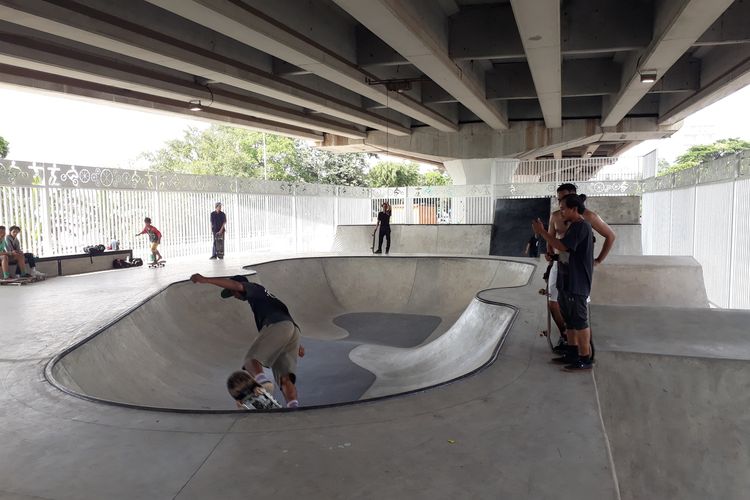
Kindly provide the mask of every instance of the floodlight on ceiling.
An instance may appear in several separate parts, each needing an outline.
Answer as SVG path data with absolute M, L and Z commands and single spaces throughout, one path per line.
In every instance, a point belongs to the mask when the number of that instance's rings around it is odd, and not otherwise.
M 655 83 L 657 79 L 657 71 L 645 70 L 640 72 L 640 79 L 641 83 Z
M 189 110 L 194 112 L 198 112 L 203 110 L 203 108 L 202 104 L 200 100 L 190 100 L 188 104 L 188 108 Z

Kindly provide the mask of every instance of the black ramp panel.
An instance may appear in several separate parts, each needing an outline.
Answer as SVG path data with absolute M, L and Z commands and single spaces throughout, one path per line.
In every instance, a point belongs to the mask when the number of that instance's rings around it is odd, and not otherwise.
M 536 218 L 540 218 L 547 225 L 550 215 L 550 198 L 531 198 L 529 199 L 496 199 L 493 223 L 491 235 L 490 254 L 498 256 L 522 256 L 526 244 L 532 235 L 531 221 Z M 546 246 L 542 240 L 540 247 L 540 254 L 545 251 Z

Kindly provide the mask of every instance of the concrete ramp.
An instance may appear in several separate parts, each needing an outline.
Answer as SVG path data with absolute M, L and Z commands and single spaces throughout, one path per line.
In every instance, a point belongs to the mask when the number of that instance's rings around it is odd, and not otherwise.
M 413 225 L 405 224 L 392 224 L 391 243 L 391 253 L 416 253 L 470 255 L 489 255 L 490 241 L 492 226 L 488 224 L 440 224 L 436 225 L 418 224 Z M 333 245 L 331 250 L 337 252 L 370 252 L 373 238 L 372 233 L 375 227 L 374 225 L 341 225 L 337 227 Z
M 477 292 L 488 288 L 524 286 L 535 268 L 531 264 L 491 258 L 443 257 L 330 257 L 289 259 L 252 266 L 258 273 L 249 279 L 260 282 L 286 303 L 301 328 L 308 352 L 298 368 L 300 399 L 305 406 L 333 404 L 401 393 L 433 386 L 472 372 L 491 361 L 516 313 L 514 307 L 482 303 L 475 298 Z M 220 299 L 217 287 L 181 282 L 171 285 L 110 326 L 61 356 L 50 370 L 55 382 L 86 397 L 145 407 L 199 411 L 223 411 L 235 408 L 224 387 L 228 373 L 240 368 L 246 351 L 257 334 L 250 308 L 244 301 Z
M 750 421 L 747 410 L 750 404 L 750 345 L 747 340 L 750 311 L 685 308 L 593 306 L 593 326 L 597 340 L 597 364 L 594 372 L 601 404 L 602 416 L 609 438 L 623 500 L 651 498 L 676 498 L 690 500 L 747 498 L 750 490 Z
M 598 304 L 637 306 L 690 307 L 703 308 L 709 307 L 701 266 L 694 258 L 685 256 L 620 256 L 614 255 L 607 258 L 604 264 L 596 267 L 594 271 L 594 280 L 591 294 L 592 304 Z

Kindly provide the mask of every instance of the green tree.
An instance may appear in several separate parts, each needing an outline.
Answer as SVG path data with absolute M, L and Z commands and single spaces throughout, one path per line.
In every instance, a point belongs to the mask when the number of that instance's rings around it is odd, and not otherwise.
M 9 144 L 1 135 L 0 138 L 0 159 L 2 159 L 6 157 L 9 151 Z
M 334 154 L 309 147 L 304 142 L 286 137 L 258 132 L 221 125 L 214 125 L 207 129 L 188 128 L 182 139 L 170 141 L 160 150 L 140 155 L 156 170 L 211 175 L 260 178 L 290 182 L 324 182 L 351 185 L 364 185 L 365 154 Z M 265 142 L 265 165 L 264 160 L 264 138 Z
M 373 166 L 367 174 L 368 183 L 370 187 L 388 187 L 415 186 L 420 184 L 421 178 L 417 164 L 411 162 L 403 163 L 388 161 L 381 161 Z
M 720 139 L 711 144 L 696 145 L 689 148 L 684 154 L 680 155 L 670 167 L 659 171 L 658 175 L 665 175 L 694 167 L 706 161 L 720 158 L 726 155 L 731 154 L 748 149 L 750 149 L 750 142 L 736 138 Z
M 302 163 L 308 171 L 313 172 L 318 183 L 353 186 L 366 186 L 366 176 L 365 171 L 367 154 L 352 153 L 344 154 L 336 154 L 303 145 L 300 149 Z
M 434 170 L 426 173 L 421 177 L 420 184 L 426 186 L 435 186 L 452 185 L 452 178 L 447 174 L 438 170 Z

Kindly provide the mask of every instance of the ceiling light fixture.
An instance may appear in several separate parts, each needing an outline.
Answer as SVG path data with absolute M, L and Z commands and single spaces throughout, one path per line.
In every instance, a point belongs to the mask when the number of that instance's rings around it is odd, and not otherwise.
M 368 79 L 366 80 L 369 85 L 384 85 L 387 91 L 390 91 L 399 93 L 403 93 L 412 89 L 412 83 L 419 82 L 428 81 L 427 77 L 420 77 L 418 78 L 392 79 L 384 80 L 376 80 Z
M 640 72 L 640 79 L 641 83 L 655 83 L 657 79 L 657 72 L 654 70 L 644 70 Z
M 205 88 L 208 92 L 210 96 L 210 101 L 208 104 L 204 105 L 201 100 L 196 99 L 188 101 L 188 108 L 190 111 L 197 112 L 202 111 L 206 108 L 210 107 L 214 102 L 214 94 L 212 90 L 209 85 L 209 81 L 202 77 L 194 76 L 194 83 L 200 86 Z

